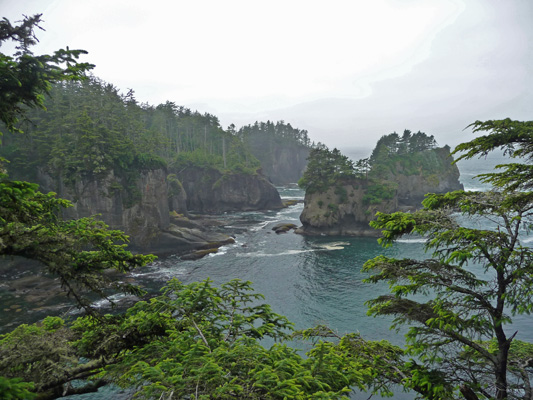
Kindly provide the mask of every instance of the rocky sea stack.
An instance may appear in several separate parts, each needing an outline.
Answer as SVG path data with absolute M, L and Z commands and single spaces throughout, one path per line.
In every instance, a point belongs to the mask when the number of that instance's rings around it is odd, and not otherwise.
M 412 210 L 423 207 L 421 203 L 426 193 L 444 193 L 457 190 L 463 190 L 463 186 L 459 181 L 459 171 L 451 156 L 449 146 L 437 147 L 433 137 L 419 132 L 413 135 L 407 130 L 402 138 L 395 133 L 381 138 L 370 158 L 354 163 L 336 149 L 331 151 L 326 148 L 312 150 L 308 168 L 300 183 L 306 188 L 305 205 L 300 218 L 302 226 L 295 232 L 312 235 L 335 235 L 376 236 L 380 233 L 369 227 L 369 223 L 378 211 L 387 213 Z

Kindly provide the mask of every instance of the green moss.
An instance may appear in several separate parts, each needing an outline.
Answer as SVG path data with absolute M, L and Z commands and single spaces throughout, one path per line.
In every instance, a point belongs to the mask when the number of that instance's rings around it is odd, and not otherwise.
M 338 201 L 340 204 L 347 203 L 348 199 L 347 191 L 344 186 L 337 186 L 335 189 L 335 195 L 336 193 L 338 197 Z
M 440 181 L 438 175 L 436 174 L 432 174 L 428 176 L 427 175 L 426 179 L 429 184 L 435 187 L 438 186 Z
M 338 212 L 338 210 L 339 206 L 336 204 L 331 203 L 329 204 L 328 205 L 328 210 L 330 210 L 332 212 Z
M 393 199 L 396 193 L 397 184 L 390 182 L 383 182 L 377 181 L 367 187 L 365 194 L 363 197 L 363 204 L 368 205 L 379 204 L 385 201 Z
M 172 195 L 178 195 L 184 192 L 184 189 L 180 181 L 176 175 L 174 174 L 169 174 L 167 177 L 167 181 L 169 184 L 169 194 Z

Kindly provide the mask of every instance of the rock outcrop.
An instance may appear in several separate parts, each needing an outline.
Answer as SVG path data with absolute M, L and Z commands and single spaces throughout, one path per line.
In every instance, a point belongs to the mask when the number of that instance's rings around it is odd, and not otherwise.
M 378 204 L 366 204 L 365 197 L 368 182 L 364 180 L 355 180 L 338 187 L 332 187 L 324 192 L 305 195 L 304 206 L 300 219 L 303 225 L 297 229 L 296 233 L 311 235 L 360 236 L 376 236 L 376 231 L 368 226 L 377 211 L 388 212 L 395 212 L 398 208 L 397 196 L 390 200 L 386 200 Z M 343 195 L 339 195 L 339 187 L 341 187 Z
M 215 169 L 188 167 L 177 174 L 187 195 L 187 210 L 199 213 L 217 214 L 229 211 L 245 211 L 283 208 L 279 194 L 274 186 L 262 174 L 224 174 Z
M 212 251 L 220 246 L 234 242 L 233 238 L 223 233 L 209 229 L 187 218 L 189 209 L 198 213 L 221 213 L 227 211 L 242 211 L 279 208 L 283 207 L 278 193 L 274 186 L 262 175 L 232 174 L 225 175 L 214 169 L 191 168 L 180 173 L 183 183 L 176 174 L 167 175 L 166 169 L 141 170 L 133 182 L 110 171 L 106 176 L 96 178 L 80 177 L 72 183 L 66 184 L 62 176 L 55 178 L 40 170 L 38 178 L 42 191 L 53 191 L 63 198 L 70 200 L 74 206 L 64 210 L 63 216 L 68 219 L 96 216 L 112 228 L 121 230 L 130 236 L 130 246 L 137 251 L 154 253 L 161 256 L 187 253 L 195 251 Z M 168 217 L 173 212 L 174 218 Z
M 176 225 L 175 221 L 171 221 L 169 204 L 186 215 L 186 194 L 177 180 L 171 177 L 167 181 L 167 172 L 163 169 L 140 171 L 134 185 L 126 186 L 126 182 L 112 171 L 106 176 L 98 179 L 80 178 L 70 185 L 66 185 L 61 177 L 55 179 L 41 171 L 39 178 L 41 190 L 57 192 L 60 197 L 70 200 L 74 206 L 64 210 L 64 217 L 68 219 L 96 216 L 114 229 L 120 229 L 130 236 L 130 245 L 134 250 L 153 253 L 160 256 L 190 252 L 196 249 L 211 248 L 233 242 L 233 238 L 224 234 L 207 230 L 197 225 L 187 227 Z
M 111 171 L 104 177 L 94 178 L 80 177 L 72 184 L 67 185 L 61 176 L 55 179 L 49 175 L 41 172 L 39 179 L 42 190 L 57 192 L 60 197 L 70 200 L 73 206 L 62 211 L 64 218 L 70 219 L 93 216 L 95 215 L 113 228 L 121 230 L 131 236 L 132 244 L 136 247 L 145 248 L 156 238 L 158 233 L 168 228 L 170 222 L 169 218 L 168 195 L 166 173 L 164 169 L 140 171 L 133 186 Z
M 399 206 L 417 207 L 418 209 L 426 193 L 445 193 L 450 191 L 461 190 L 465 189 L 459 180 L 460 174 L 457 166 L 451 163 L 450 151 L 448 147 L 443 147 L 434 149 L 420 153 L 424 156 L 426 163 L 434 166 L 434 173 L 428 173 L 422 167 L 415 173 L 406 173 L 405 168 L 398 164 L 394 172 L 389 174 L 388 179 L 397 183 L 397 194 Z

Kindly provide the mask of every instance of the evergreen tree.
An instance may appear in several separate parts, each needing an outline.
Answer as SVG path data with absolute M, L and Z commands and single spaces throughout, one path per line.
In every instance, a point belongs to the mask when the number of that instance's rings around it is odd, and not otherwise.
M 152 256 L 134 255 L 125 249 L 126 236 L 121 232 L 109 230 L 105 224 L 90 218 L 63 222 L 58 216 L 59 209 L 70 206 L 68 201 L 55 198 L 55 193 L 41 194 L 36 184 L 10 180 L 5 173 L 0 172 L 0 256 L 19 256 L 41 261 L 44 271 L 59 278 L 62 286 L 86 312 L 94 316 L 98 315 L 91 304 L 90 294 L 107 298 L 109 287 L 127 293 L 140 294 L 142 290 L 131 285 L 110 280 L 102 272 L 110 268 L 120 271 L 126 271 L 154 260 Z M 42 107 L 44 95 L 50 91 L 51 84 L 63 80 L 81 79 L 83 71 L 89 68 L 89 64 L 77 64 L 75 60 L 81 51 L 57 51 L 54 56 L 33 56 L 28 48 L 36 42 L 32 31 L 39 26 L 40 15 L 24 19 L 20 26 L 13 27 L 6 18 L 0 22 L 0 43 L 6 40 L 16 40 L 19 51 L 15 58 L 0 53 L 0 73 L 2 77 L 0 101 L 0 118 L 9 130 L 20 131 L 14 126 L 18 119 L 24 116 L 24 106 Z M 2 396 L 9 398 L 18 394 L 26 396 L 31 385 L 22 383 L 18 380 L 0 377 Z M 12 371 L 13 365 L 8 364 L 2 372 Z M 61 63 L 67 63 L 66 68 L 62 68 Z
M 494 185 L 493 190 L 486 192 L 454 192 L 440 195 L 429 194 L 423 202 L 424 209 L 411 213 L 378 214 L 376 221 L 371 223 L 374 228 L 383 229 L 381 243 L 386 246 L 404 235 L 414 234 L 426 237 L 426 249 L 433 257 L 427 260 L 397 259 L 380 256 L 366 263 L 364 269 L 375 274 L 366 280 L 372 282 L 387 281 L 392 294 L 378 297 L 370 302 L 370 312 L 375 315 L 391 315 L 395 317 L 395 326 L 406 323 L 410 325 L 407 337 L 409 353 L 417 359 L 409 362 L 410 368 L 422 371 L 405 381 L 408 387 L 426 382 L 432 389 L 432 398 L 454 398 L 454 386 L 465 399 L 530 399 L 533 395 L 530 380 L 533 373 L 533 344 L 521 341 L 512 327 L 513 316 L 531 313 L 533 301 L 533 251 L 525 242 L 533 219 L 533 192 L 522 190 L 531 186 L 531 180 L 523 181 L 524 177 L 529 178 L 530 165 L 509 164 L 501 167 L 504 171 L 484 175 L 484 179 Z M 507 149 L 512 157 L 531 155 L 533 132 L 531 122 L 503 121 L 474 122 L 475 131 L 489 131 L 489 134 L 458 146 L 455 151 L 466 152 L 459 158 L 470 158 L 484 155 L 498 148 Z M 480 226 L 480 221 L 484 221 L 487 227 Z
M 297 184 L 309 193 L 325 191 L 330 187 L 343 181 L 347 181 L 356 177 L 356 172 L 354 164 L 348 157 L 344 155 L 337 149 L 330 150 L 325 146 L 317 146 L 311 150 L 308 160 L 308 164 L 303 176 Z

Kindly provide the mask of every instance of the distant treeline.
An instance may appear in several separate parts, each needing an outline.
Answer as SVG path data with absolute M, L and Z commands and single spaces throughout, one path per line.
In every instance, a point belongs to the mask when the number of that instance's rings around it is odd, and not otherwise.
M 73 177 L 83 175 L 104 176 L 111 170 L 118 172 L 133 169 L 163 166 L 178 170 L 190 165 L 215 168 L 225 171 L 255 173 L 260 166 L 260 161 L 251 153 L 250 140 L 263 142 L 263 149 L 268 147 L 270 142 L 283 142 L 309 146 L 310 142 L 307 133 L 281 121 L 276 123 L 268 122 L 245 126 L 237 130 L 233 124 L 225 130 L 215 115 L 194 111 L 169 101 L 156 106 L 138 102 L 132 90 L 122 95 L 116 87 L 95 77 L 81 82 L 65 82 L 55 85 L 45 102 L 46 110 L 36 109 L 28 110 L 25 121 L 18 125 L 24 134 L 6 134 L 3 139 L 0 155 L 10 160 L 10 173 L 19 176 L 32 177 L 40 167 L 50 173 Z
M 243 141 L 248 142 L 252 141 L 258 146 L 268 146 L 272 144 L 272 138 L 274 138 L 277 144 L 286 144 L 290 145 L 295 144 L 299 144 L 306 147 L 310 147 L 314 146 L 308 135 L 308 131 L 292 127 L 290 123 L 286 124 L 282 120 L 275 123 L 270 121 L 264 122 L 256 122 L 252 125 L 247 125 L 239 129 L 237 134 Z

